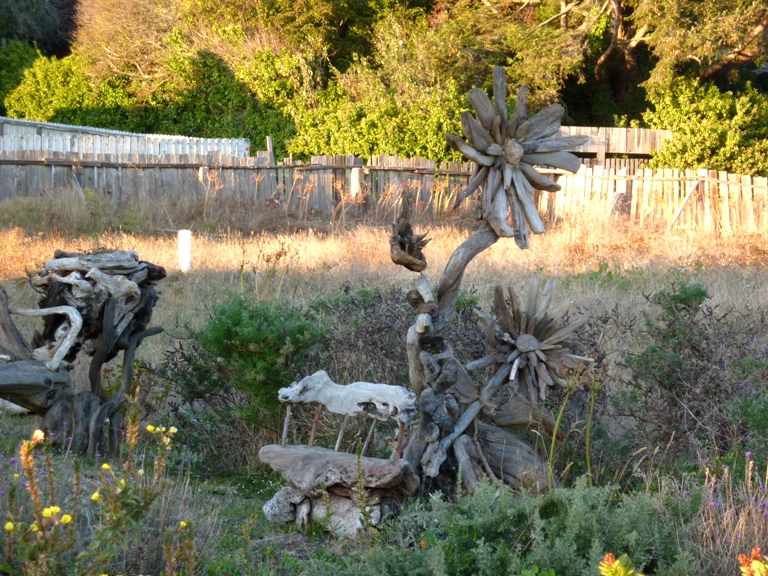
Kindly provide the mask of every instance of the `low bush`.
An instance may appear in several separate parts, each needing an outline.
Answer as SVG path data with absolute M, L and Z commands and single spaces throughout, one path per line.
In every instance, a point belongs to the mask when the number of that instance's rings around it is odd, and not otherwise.
M 666 488 L 656 493 L 621 494 L 615 486 L 590 487 L 582 477 L 572 488 L 559 488 L 547 495 L 518 494 L 505 487 L 484 482 L 475 494 L 460 496 L 455 503 L 447 502 L 438 493 L 428 500 L 411 504 L 394 520 L 390 528 L 375 541 L 378 545 L 363 555 L 334 556 L 326 563 L 315 560 L 308 574 L 330 574 L 330 564 L 337 566 L 335 574 L 380 575 L 403 575 L 497 576 L 502 574 L 521 575 L 593 576 L 598 566 L 608 552 L 628 556 L 637 569 L 647 575 L 687 575 L 697 573 L 691 556 L 682 551 L 679 544 L 687 538 L 690 520 L 696 512 L 696 505 L 680 500 L 674 492 Z M 345 570 L 337 571 L 340 563 L 346 564 Z

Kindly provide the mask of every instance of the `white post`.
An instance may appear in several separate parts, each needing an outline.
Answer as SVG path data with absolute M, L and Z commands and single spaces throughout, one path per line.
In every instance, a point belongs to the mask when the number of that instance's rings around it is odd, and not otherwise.
M 191 250 L 192 234 L 191 230 L 178 230 L 179 265 L 181 272 L 187 273 L 191 268 Z

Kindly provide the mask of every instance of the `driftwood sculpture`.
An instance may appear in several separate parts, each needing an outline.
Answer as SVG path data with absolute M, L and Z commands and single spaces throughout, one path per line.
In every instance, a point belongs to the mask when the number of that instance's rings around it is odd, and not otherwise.
M 289 484 L 264 507 L 271 521 L 304 523 L 314 518 L 322 503 L 324 513 L 344 520 L 331 529 L 352 535 L 362 526 L 358 518 L 369 503 L 359 493 L 383 494 L 396 504 L 420 491 L 439 490 L 453 494 L 460 487 L 473 492 L 483 476 L 516 487 L 525 486 L 543 490 L 548 486 L 548 469 L 532 445 L 509 430 L 529 427 L 555 435 L 555 422 L 538 404 L 552 386 L 566 385 L 567 372 L 584 360 L 581 347 L 569 338 L 587 319 L 583 317 L 572 321 L 566 316 L 569 306 L 551 312 L 553 282 L 530 284 L 524 300 L 511 289 L 495 289 L 492 314 L 476 311 L 491 354 L 462 365 L 441 333 L 454 318 L 461 280 L 470 261 L 503 237 L 514 237 L 519 248 L 529 248 L 528 228 L 539 234 L 545 230 L 534 203 L 533 190 L 558 191 L 560 186 L 541 175 L 534 166 L 543 164 L 576 172 L 581 161 L 563 150 L 587 142 L 583 137 L 556 138 L 564 108 L 554 104 L 527 119 L 526 88 L 520 90 L 513 116 L 507 114 L 504 69 L 494 69 L 494 97 L 492 102 L 481 88 L 470 91 L 469 98 L 477 117 L 464 113 L 461 124 L 467 141 L 449 134 L 446 141 L 478 165 L 468 185 L 458 196 L 456 206 L 478 190 L 480 228 L 456 249 L 445 268 L 435 295 L 424 273 L 428 263 L 423 251 L 429 240 L 412 229 L 408 193 L 403 193 L 399 213 L 392 226 L 389 242 L 392 261 L 418 274 L 416 288 L 407 295 L 416 316 L 405 337 L 411 395 L 401 387 L 364 383 L 339 387 L 322 370 L 279 393 L 283 402 L 317 401 L 346 416 L 364 411 L 373 418 L 389 415 L 401 421 L 397 448 L 390 461 L 344 455 L 322 448 L 312 448 L 315 424 L 310 435 L 310 446 L 286 446 L 290 404 L 282 446 L 266 446 L 259 457 L 282 474 Z M 418 398 L 419 417 L 412 423 L 412 398 Z M 487 381 L 474 376 L 492 367 L 492 376 Z M 354 461 L 364 468 L 353 475 L 351 468 Z M 365 476 L 364 487 L 359 487 L 359 476 Z
M 160 333 L 162 328 L 148 328 L 158 295 L 156 285 L 166 274 L 164 268 L 139 260 L 137 252 L 121 251 L 88 255 L 57 250 L 52 259 L 29 280 L 42 295 L 39 309 L 11 309 L 5 292 L 0 286 L 0 325 L 6 343 L 0 342 L 0 397 L 43 417 L 43 427 L 53 442 L 68 446 L 75 453 L 115 450 L 120 428 L 120 410 L 130 389 L 136 350 L 144 338 Z M 123 350 L 123 367 L 119 388 L 110 398 L 106 395 L 102 381 L 102 366 L 117 355 Z M 73 391 L 68 371 L 80 351 L 91 357 L 89 369 L 89 391 Z M 35 332 L 30 345 L 12 321 L 11 314 L 44 318 L 43 332 Z M 109 422 L 109 436 L 105 438 L 105 422 Z
M 453 490 L 456 481 L 452 471 L 459 465 L 463 489 L 473 490 L 481 477 L 489 477 L 516 486 L 547 487 L 547 470 L 533 446 L 506 429 L 535 427 L 552 433 L 555 422 L 537 407 L 550 386 L 564 385 L 567 372 L 584 359 L 579 346 L 568 338 L 587 318 L 569 322 L 566 316 L 568 308 L 550 312 L 553 282 L 547 282 L 542 292 L 539 282 L 532 282 L 523 301 L 513 289 L 495 288 L 492 315 L 477 311 L 491 355 L 462 365 L 439 334 L 452 320 L 463 274 L 471 260 L 502 237 L 514 237 L 519 248 L 529 248 L 528 228 L 535 233 L 544 233 L 544 226 L 534 204 L 534 189 L 556 192 L 560 186 L 540 174 L 535 165 L 546 165 L 576 172 L 581 160 L 564 150 L 587 142 L 584 137 L 556 137 L 564 110 L 556 103 L 527 118 L 527 88 L 520 88 L 514 113 L 507 115 L 504 68 L 494 68 L 493 102 L 481 88 L 472 89 L 468 95 L 476 117 L 467 112 L 461 116 L 465 141 L 455 135 L 447 134 L 447 142 L 477 164 L 473 176 L 457 198 L 456 207 L 477 191 L 481 227 L 455 250 L 445 269 L 435 294 L 421 271 L 410 301 L 417 315 L 407 334 L 410 387 L 419 397 L 421 418 L 409 435 L 404 455 L 422 480 L 422 489 Z M 402 207 L 389 245 L 402 244 L 396 236 L 410 213 Z M 494 375 L 486 382 L 479 381 L 471 375 L 492 366 Z M 455 466 L 444 466 L 449 459 Z

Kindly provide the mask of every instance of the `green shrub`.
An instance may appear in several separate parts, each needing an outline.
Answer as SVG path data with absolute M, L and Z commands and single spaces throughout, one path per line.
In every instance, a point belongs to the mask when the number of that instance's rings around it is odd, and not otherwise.
M 671 130 L 675 133 L 673 138 L 654 154 L 652 165 L 656 167 L 674 167 L 682 169 L 706 168 L 712 170 L 721 170 L 744 174 L 768 176 L 768 96 L 757 91 L 749 83 L 742 92 L 721 91 L 713 84 L 701 84 L 698 80 L 680 79 L 662 90 L 653 91 L 649 99 L 654 108 L 644 114 L 644 119 L 651 127 Z
M 355 567 L 341 574 L 431 575 L 470 576 L 510 574 L 545 574 L 561 576 L 592 576 L 607 551 L 629 555 L 637 569 L 647 574 L 674 574 L 681 554 L 677 542 L 685 536 L 685 521 L 694 513 L 693 509 L 671 506 L 672 495 L 664 493 L 620 494 L 614 486 L 596 488 L 588 486 L 585 478 L 580 478 L 572 488 L 560 488 L 547 495 L 517 494 L 505 487 L 483 482 L 474 495 L 461 496 L 456 503 L 445 502 L 437 495 L 428 501 L 411 505 L 396 518 L 387 537 L 390 547 L 378 547 L 361 559 L 355 559 Z
M 80 119 L 78 113 L 93 106 L 95 90 L 88 76 L 85 60 L 73 55 L 62 59 L 41 57 L 37 58 L 32 66 L 25 70 L 22 82 L 5 99 L 5 106 L 10 117 L 39 121 L 66 121 L 77 124 Z
M 6 111 L 4 103 L 5 97 L 20 84 L 23 78 L 25 70 L 33 66 L 34 62 L 40 55 L 28 44 L 17 41 L 11 41 L 3 45 L 0 45 L 0 115 L 6 115 Z
M 254 407 L 275 410 L 279 404 L 277 390 L 291 383 L 295 371 L 303 357 L 322 336 L 322 330 L 310 321 L 301 311 L 276 303 L 251 300 L 241 295 L 237 295 L 226 301 L 215 306 L 208 324 L 198 335 L 199 345 L 209 354 L 214 357 L 229 374 L 231 386 L 249 395 L 253 402 Z

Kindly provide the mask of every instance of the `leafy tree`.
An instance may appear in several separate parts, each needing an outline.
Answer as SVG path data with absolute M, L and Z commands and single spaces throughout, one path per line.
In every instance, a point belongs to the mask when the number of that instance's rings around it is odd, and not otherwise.
M 72 115 L 71 120 L 77 120 L 77 112 L 93 106 L 95 90 L 86 73 L 83 59 L 76 56 L 70 56 L 63 59 L 43 57 L 37 58 L 32 66 L 25 70 L 21 84 L 5 98 L 5 106 L 9 116 L 39 121 L 52 121 L 59 111 L 70 111 Z
M 654 107 L 643 116 L 650 127 L 668 129 L 675 132 L 675 136 L 654 155 L 653 164 L 657 166 L 685 168 L 703 168 L 755 175 L 768 175 L 768 97 L 748 85 L 742 92 L 721 91 L 711 82 L 703 83 L 698 80 L 679 79 L 664 90 L 652 90 L 650 100 Z
M 333 154 L 356 154 L 363 157 L 379 154 L 426 157 L 439 160 L 448 157 L 444 137 L 446 132 L 459 130 L 459 113 L 465 102 L 456 82 L 441 79 L 429 50 L 433 46 L 424 15 L 419 12 L 390 13 L 378 25 L 374 34 L 374 58 L 359 59 L 344 73 L 336 73 L 328 88 L 320 91 L 316 100 L 297 101 L 295 115 L 297 124 L 296 137 L 291 141 L 289 149 L 296 154 L 305 155 L 324 153 Z
M 74 24 L 74 3 L 70 0 L 0 0 L 0 40 L 16 40 L 34 45 L 45 54 L 64 56 L 69 52 L 69 45 Z
M 715 2 L 696 2 L 680 0 L 639 0 L 632 16 L 639 31 L 648 30 L 643 39 L 653 50 L 654 55 L 658 62 L 652 76 L 653 82 L 662 82 L 674 78 L 681 70 L 703 80 L 725 78 L 730 73 L 751 63 L 760 63 L 768 52 L 768 36 L 764 33 L 768 22 L 768 2 L 761 0 L 746 2 L 739 0 L 719 0 Z
M 35 61 L 38 57 L 38 53 L 29 45 L 19 41 L 10 41 L 6 45 L 0 46 L 0 115 L 5 115 L 6 111 L 3 103 L 7 95 L 21 83 L 25 70 L 33 65 Z

